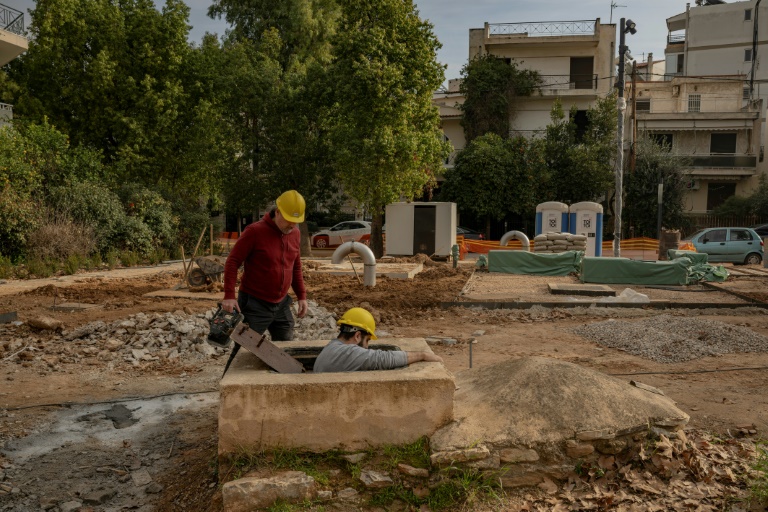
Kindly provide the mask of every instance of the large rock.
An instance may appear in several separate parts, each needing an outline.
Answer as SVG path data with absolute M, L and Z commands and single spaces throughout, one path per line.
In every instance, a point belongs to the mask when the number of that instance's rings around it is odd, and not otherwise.
M 269 507 L 278 499 L 288 502 L 295 503 L 313 499 L 317 493 L 315 479 L 300 471 L 289 471 L 267 478 L 243 478 L 230 482 L 225 483 L 222 490 L 224 507 L 227 512 L 247 512 Z
M 658 423 L 686 424 L 690 417 L 666 397 L 634 387 L 627 382 L 587 368 L 563 361 L 538 357 L 529 357 L 461 372 L 456 376 L 454 422 L 436 432 L 430 440 L 433 452 L 461 449 L 482 442 L 498 447 L 519 447 L 534 448 L 543 444 L 564 446 L 564 440 L 573 439 L 578 432 L 594 431 L 619 433 Z
M 57 331 L 62 329 L 63 323 L 56 319 L 46 316 L 42 315 L 40 316 L 34 317 L 27 320 L 27 324 L 32 327 L 36 329 Z

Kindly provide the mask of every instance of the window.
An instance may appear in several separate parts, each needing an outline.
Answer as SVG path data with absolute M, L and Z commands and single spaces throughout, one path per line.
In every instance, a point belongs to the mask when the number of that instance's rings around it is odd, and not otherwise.
M 712 242 L 725 242 L 726 238 L 727 230 L 725 229 L 716 229 L 708 232 L 704 234 L 701 241 Z
M 677 73 L 681 73 L 683 72 L 684 64 L 684 54 L 678 54 L 677 57 L 677 67 L 676 71 Z
M 595 84 L 593 83 L 594 75 L 594 61 L 593 57 L 570 57 L 570 76 L 571 88 L 578 89 L 595 89 Z
M 673 133 L 650 133 L 650 139 L 657 143 L 659 146 L 671 148 L 673 144 Z
M 751 62 L 752 60 L 752 49 L 745 49 L 744 52 L 744 61 L 747 62 Z
M 719 183 L 709 182 L 707 186 L 707 210 L 712 210 L 723 204 L 728 198 L 735 195 L 736 183 Z M 725 241 L 724 235 L 721 241 Z
M 701 94 L 688 94 L 688 112 L 701 112 Z
M 731 241 L 747 241 L 752 240 L 752 236 L 749 231 L 741 229 L 731 229 L 729 239 Z
M 743 90 L 743 97 L 742 95 L 743 100 L 749 100 L 750 96 L 750 88 L 748 87 L 744 87 Z
M 643 112 L 650 113 L 651 109 L 651 100 L 649 99 L 643 99 L 641 100 L 636 100 L 636 111 L 639 112 Z
M 744 21 L 751 21 L 752 17 L 752 9 L 745 9 L 744 14 Z
M 711 133 L 710 154 L 735 154 L 736 152 L 737 133 Z

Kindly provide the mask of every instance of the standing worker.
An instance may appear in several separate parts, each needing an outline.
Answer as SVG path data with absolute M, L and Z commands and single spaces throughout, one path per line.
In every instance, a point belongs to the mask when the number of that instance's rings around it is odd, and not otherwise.
M 273 341 L 289 341 L 293 339 L 294 320 L 290 307 L 293 301 L 288 294 L 289 288 L 293 288 L 298 300 L 298 318 L 304 317 L 308 309 L 300 256 L 300 232 L 297 225 L 305 220 L 305 200 L 296 190 L 290 190 L 277 197 L 276 206 L 259 221 L 248 225 L 239 238 L 226 260 L 224 274 L 224 299 L 221 304 L 223 310 L 230 313 L 234 310 L 241 312 L 248 326 L 261 334 L 268 330 Z M 242 264 L 245 268 L 236 300 L 235 293 L 238 270 Z M 226 372 L 240 346 L 235 344 L 224 371 Z

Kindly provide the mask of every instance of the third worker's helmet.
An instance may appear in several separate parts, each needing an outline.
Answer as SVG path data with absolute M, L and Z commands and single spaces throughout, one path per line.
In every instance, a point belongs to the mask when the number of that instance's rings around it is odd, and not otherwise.
M 378 339 L 375 333 L 375 321 L 372 314 L 364 308 L 355 307 L 350 309 L 337 321 L 337 325 L 345 325 L 359 328 L 371 335 L 371 339 L 374 340 Z

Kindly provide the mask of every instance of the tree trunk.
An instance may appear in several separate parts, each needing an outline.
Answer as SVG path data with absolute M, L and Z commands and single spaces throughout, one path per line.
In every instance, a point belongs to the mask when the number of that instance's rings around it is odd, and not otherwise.
M 312 257 L 311 247 L 307 221 L 306 221 L 299 224 L 300 234 L 301 234 L 300 247 L 300 253 L 301 257 Z
M 486 222 L 485 231 L 486 240 L 491 240 L 491 235 L 490 237 L 491 231 L 491 216 L 487 214 L 486 218 Z
M 378 212 L 378 209 L 377 212 L 373 214 L 373 218 L 371 226 L 370 247 L 374 255 L 377 259 L 382 257 L 384 254 L 383 233 L 382 229 L 383 221 L 383 214 Z

